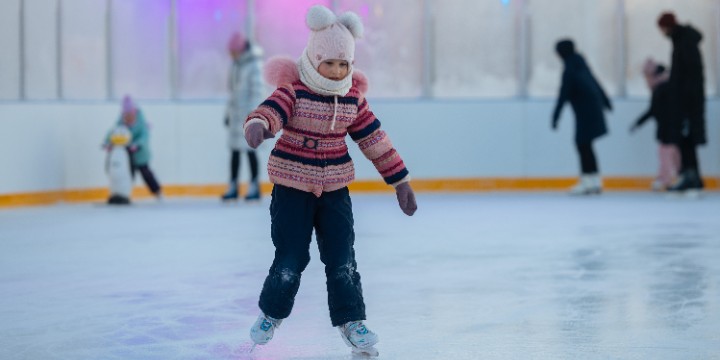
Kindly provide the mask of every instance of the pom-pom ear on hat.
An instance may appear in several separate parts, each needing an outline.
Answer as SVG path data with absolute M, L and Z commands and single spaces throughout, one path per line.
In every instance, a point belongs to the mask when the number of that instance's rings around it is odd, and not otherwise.
M 364 32 L 364 28 L 361 20 L 358 15 L 352 12 L 345 12 L 338 17 L 338 21 L 346 27 L 350 31 L 354 38 L 358 39 L 363 37 Z
M 364 27 L 358 15 L 352 12 L 346 12 L 337 17 L 330 9 L 321 5 L 313 5 L 308 11 L 306 15 L 306 24 L 308 28 L 314 31 L 319 31 L 324 29 L 337 22 L 345 26 L 350 31 L 354 38 L 358 39 L 362 37 L 364 32 Z
M 351 66 L 354 60 L 355 46 L 355 39 L 363 35 L 363 25 L 359 18 L 355 13 L 347 12 L 338 17 L 329 8 L 319 5 L 315 5 L 310 8 L 306 15 L 306 23 L 311 31 L 306 49 L 306 56 L 315 69 L 324 61 L 330 59 L 346 60 Z
M 329 9 L 321 5 L 313 5 L 308 11 L 306 15 L 306 24 L 310 29 L 314 31 L 318 31 L 322 30 L 336 22 L 337 18 L 333 12 Z

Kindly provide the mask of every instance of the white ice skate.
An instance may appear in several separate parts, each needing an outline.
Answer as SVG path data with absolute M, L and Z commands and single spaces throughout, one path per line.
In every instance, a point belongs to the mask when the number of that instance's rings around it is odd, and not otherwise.
M 656 192 L 661 192 L 665 191 L 667 187 L 663 181 L 659 179 L 655 179 L 651 184 L 651 191 Z
M 572 195 L 585 195 L 602 194 L 602 180 L 599 175 L 582 175 L 578 183 L 570 189 L 569 194 Z
M 352 321 L 338 327 L 338 328 L 345 343 L 352 348 L 352 352 L 355 354 L 360 354 L 370 356 L 378 356 L 380 352 L 373 346 L 379 342 L 378 336 L 367 328 L 361 321 Z
M 269 317 L 262 313 L 251 328 L 250 333 L 250 337 L 253 342 L 257 345 L 264 345 L 268 343 L 273 337 L 275 329 L 282 323 L 282 319 L 276 319 Z

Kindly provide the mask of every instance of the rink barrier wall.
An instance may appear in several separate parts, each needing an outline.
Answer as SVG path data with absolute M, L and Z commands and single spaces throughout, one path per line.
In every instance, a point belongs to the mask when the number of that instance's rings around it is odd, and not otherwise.
M 578 180 L 574 178 L 538 178 L 522 179 L 500 178 L 478 178 L 476 179 L 420 179 L 412 180 L 412 185 L 416 192 L 421 193 L 468 192 L 485 192 L 516 191 L 520 192 L 543 191 L 565 191 Z M 0 195 L 0 207 L 44 206 L 61 203 L 103 202 L 109 197 L 109 191 L 105 188 L 96 188 L 92 189 L 77 189 L 73 190 L 9 194 Z M 218 197 L 226 190 L 226 185 L 167 185 L 162 188 L 165 197 Z M 648 191 L 653 179 L 648 177 L 612 177 L 603 179 L 604 190 L 611 191 Z M 353 193 L 392 193 L 392 188 L 381 181 L 357 181 L 348 186 Z M 143 186 L 136 186 L 133 190 L 132 199 L 144 199 L 152 197 L 149 191 Z M 704 178 L 706 191 L 720 191 L 720 178 L 711 178 Z M 263 194 L 269 195 L 273 187 L 271 183 L 265 182 L 261 184 Z M 246 192 L 246 185 L 242 184 L 241 193 Z
M 555 105 L 553 99 L 453 99 L 371 99 L 372 107 L 409 170 L 417 191 L 533 191 L 537 190 L 564 191 L 577 179 L 579 169 L 576 149 L 573 142 L 574 120 L 569 106 L 564 110 L 557 132 L 550 129 L 551 115 Z M 66 101 L 0 102 L 0 205 L 26 205 L 103 200 L 109 183 L 105 168 L 108 153 L 100 147 L 103 139 L 118 117 L 119 106 L 116 101 Z M 227 132 L 223 125 L 224 101 L 146 101 L 139 101 L 150 126 L 152 159 L 150 165 L 168 196 L 220 196 L 229 173 L 229 152 L 226 144 Z M 631 135 L 628 130 L 635 120 L 648 107 L 648 99 L 614 99 L 614 111 L 607 114 L 609 133 L 594 143 L 599 165 L 608 190 L 646 190 L 658 168 L 658 148 L 652 122 Z M 710 98 L 707 103 L 707 144 L 697 150 L 704 179 L 720 179 L 720 98 Z M 367 160 L 356 145 L 348 139 L 349 151 L 355 170 L 354 191 L 392 191 L 382 181 L 371 161 Z M 258 151 L 259 159 L 267 159 L 276 139 L 265 142 Z M 246 183 L 249 173 L 248 162 L 243 155 L 239 180 Z M 260 161 L 259 181 L 269 182 L 265 161 Z M 134 183 L 140 187 L 143 183 L 138 177 Z

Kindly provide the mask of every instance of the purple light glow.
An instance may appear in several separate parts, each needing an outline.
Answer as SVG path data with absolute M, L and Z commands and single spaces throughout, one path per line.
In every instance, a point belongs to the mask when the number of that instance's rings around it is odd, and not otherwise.
M 256 29 L 257 42 L 265 49 L 266 58 L 278 55 L 295 58 L 299 57 L 305 47 L 310 32 L 305 24 L 305 16 L 308 9 L 312 6 L 317 4 L 330 7 L 330 1 L 306 0 L 295 0 L 291 1 L 281 0 L 265 0 L 256 2 L 256 14 L 257 18 Z
M 358 15 L 363 19 L 364 22 L 368 17 L 370 12 L 370 8 L 369 5 L 365 4 L 360 7 L 358 11 Z
M 227 70 L 230 64 L 230 58 L 227 51 L 227 43 L 232 33 L 237 31 L 244 32 L 246 21 L 246 0 L 178 0 L 178 20 L 180 83 L 180 92 L 182 98 L 193 98 L 213 96 L 226 96 Z

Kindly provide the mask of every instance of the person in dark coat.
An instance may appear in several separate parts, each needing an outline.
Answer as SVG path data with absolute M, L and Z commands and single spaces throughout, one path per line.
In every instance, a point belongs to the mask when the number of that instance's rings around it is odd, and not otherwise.
M 680 149 L 681 155 L 681 172 L 680 181 L 668 190 L 681 192 L 701 190 L 704 186 L 701 176 L 697 156 L 696 146 L 706 144 L 705 119 L 705 104 L 704 73 L 702 60 L 699 44 L 702 39 L 702 34 L 690 25 L 679 25 L 673 13 L 663 13 L 658 20 L 658 25 L 663 33 L 671 39 L 673 47 L 669 84 L 670 99 L 673 103 L 675 123 L 673 135 Z
M 556 52 L 564 63 L 561 88 L 552 119 L 552 129 L 557 129 L 561 111 L 565 103 L 569 101 L 575 114 L 575 141 L 580 160 L 581 170 L 580 181 L 570 190 L 570 194 L 599 194 L 602 190 L 602 183 L 599 173 L 596 157 L 592 145 L 593 141 L 607 133 L 607 129 L 603 109 L 612 110 L 611 102 L 591 71 L 583 57 L 575 51 L 574 43 L 567 38 L 556 43 Z
M 672 103 L 669 99 L 669 73 L 663 65 L 657 63 L 649 58 L 645 63 L 643 69 L 647 84 L 652 93 L 650 108 L 637 119 L 631 127 L 630 132 L 634 132 L 650 119 L 656 119 L 656 138 L 659 144 L 658 152 L 659 158 L 659 169 L 658 174 L 652 185 L 652 190 L 659 191 L 667 189 L 675 183 L 680 166 L 680 152 L 675 144 Z

